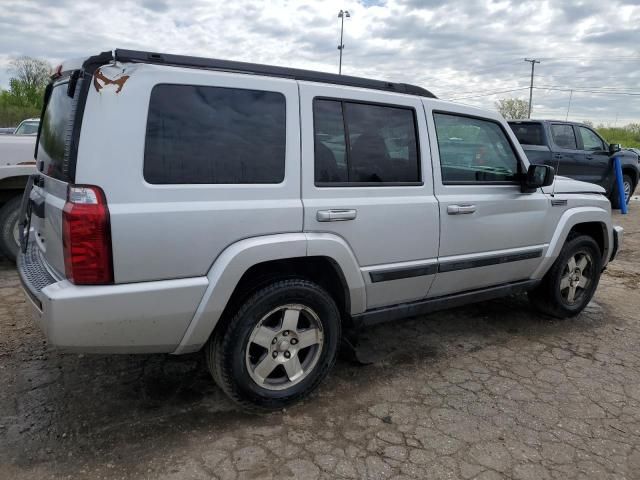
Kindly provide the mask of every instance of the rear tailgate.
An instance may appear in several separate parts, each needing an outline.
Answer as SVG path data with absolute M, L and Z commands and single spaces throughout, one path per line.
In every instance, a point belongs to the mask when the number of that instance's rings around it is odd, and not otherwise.
M 77 134 L 76 122 L 81 122 L 81 118 L 76 115 L 79 99 L 82 94 L 83 80 L 72 74 L 65 76 L 49 86 L 45 98 L 46 103 L 39 134 L 36 154 L 37 166 L 41 174 L 35 181 L 30 195 L 31 205 L 31 221 L 32 233 L 31 240 L 36 242 L 49 267 L 60 277 L 64 277 L 64 262 L 62 226 L 62 214 L 66 201 L 68 184 L 73 183 L 73 155 L 76 150 Z

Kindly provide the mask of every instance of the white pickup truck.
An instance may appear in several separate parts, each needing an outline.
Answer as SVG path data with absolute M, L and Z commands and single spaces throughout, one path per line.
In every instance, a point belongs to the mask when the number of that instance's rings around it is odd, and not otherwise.
M 0 251 L 9 258 L 15 260 L 19 244 L 18 233 L 18 220 L 21 197 L 29 175 L 36 173 L 34 154 L 38 119 L 25 119 L 16 129 L 16 133 L 7 135 L 0 135 Z

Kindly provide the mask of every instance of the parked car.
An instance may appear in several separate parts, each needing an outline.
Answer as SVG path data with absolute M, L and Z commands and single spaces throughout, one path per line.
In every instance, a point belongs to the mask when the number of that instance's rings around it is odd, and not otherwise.
M 18 126 L 13 133 L 16 135 L 36 135 L 38 131 L 39 123 L 39 118 L 29 118 L 31 119 L 26 119 L 21 122 Z
M 611 225 L 610 204 L 599 185 L 555 178 L 552 166 L 531 165 L 504 119 L 497 113 L 441 101 L 421 87 L 303 70 L 118 49 L 63 66 L 47 90 L 47 101 L 37 150 L 38 174 L 30 179 L 21 216 L 24 235 L 18 262 L 20 277 L 36 320 L 52 345 L 67 351 L 113 353 L 184 353 L 204 350 L 213 378 L 230 397 L 248 409 L 279 409 L 303 398 L 317 387 L 334 363 L 341 338 L 365 326 L 525 291 L 539 310 L 561 318 L 577 315 L 592 298 L 602 271 L 620 247 L 622 229 Z
M 15 129 L 11 129 L 17 134 L 5 135 L 0 135 L 0 252 L 10 259 L 15 260 L 18 250 L 18 217 L 22 195 L 29 175 L 36 173 L 34 155 L 36 140 L 36 136 L 32 133 L 34 124 L 37 132 L 38 119 L 26 119 Z
M 13 134 L 15 130 L 14 128 L 10 127 L 1 127 L 0 130 L 0 135 L 4 135 Z
M 613 165 L 613 156 L 618 156 L 621 160 L 623 175 L 623 185 L 626 202 L 628 203 L 637 185 L 640 174 L 640 165 L 637 154 L 629 151 L 620 150 L 619 145 L 607 143 L 599 134 L 588 125 L 572 122 L 548 120 L 514 120 L 509 123 L 531 163 L 551 165 L 556 169 L 556 174 L 587 182 L 594 183 L 603 187 L 614 208 L 620 208 L 619 198 Z

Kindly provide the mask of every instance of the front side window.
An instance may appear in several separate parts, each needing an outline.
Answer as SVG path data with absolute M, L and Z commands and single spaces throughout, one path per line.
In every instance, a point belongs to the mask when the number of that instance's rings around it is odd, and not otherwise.
M 279 183 L 284 180 L 286 139 L 286 123 L 285 98 L 281 93 L 252 90 L 201 86 L 161 84 L 154 87 L 151 94 L 146 133 L 144 164 L 144 177 L 151 184 L 258 184 Z
M 589 129 L 584 127 L 578 127 L 579 132 L 583 143 L 584 150 L 599 151 L 603 151 L 605 150 L 603 142 L 598 135 Z
M 493 121 L 446 113 L 434 113 L 434 119 L 440 158 L 442 178 L 443 183 L 461 183 L 514 182 L 519 171 L 519 163 L 516 155 L 506 135 L 498 123 Z
M 320 184 L 388 184 L 420 182 L 420 175 L 415 116 L 413 109 L 334 100 L 319 100 L 314 100 L 315 183 Z
M 551 131 L 554 142 L 558 147 L 563 148 L 575 150 L 577 149 L 577 144 L 575 135 L 573 127 L 571 125 L 561 124 L 551 124 Z

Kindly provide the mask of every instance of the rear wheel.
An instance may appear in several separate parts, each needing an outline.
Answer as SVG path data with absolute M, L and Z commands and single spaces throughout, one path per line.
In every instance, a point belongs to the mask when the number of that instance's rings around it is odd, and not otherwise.
M 558 318 L 564 318 L 577 315 L 583 310 L 590 301 L 597 287 L 601 272 L 601 256 L 599 248 L 593 238 L 585 235 L 579 235 L 567 241 L 555 262 L 538 287 L 529 293 L 529 297 L 533 305 L 542 312 Z
M 327 292 L 313 282 L 299 279 L 290 279 L 274 283 L 259 290 L 250 297 L 230 320 L 212 336 L 206 348 L 207 362 L 217 384 L 235 401 L 245 408 L 252 410 L 273 410 L 282 408 L 301 400 L 318 386 L 334 364 L 341 333 L 340 314 L 335 302 Z
M 21 197 L 18 196 L 13 198 L 3 205 L 0 211 L 0 249 L 4 255 L 13 261 L 17 260 L 16 259 L 19 247 L 19 215 L 21 203 Z

